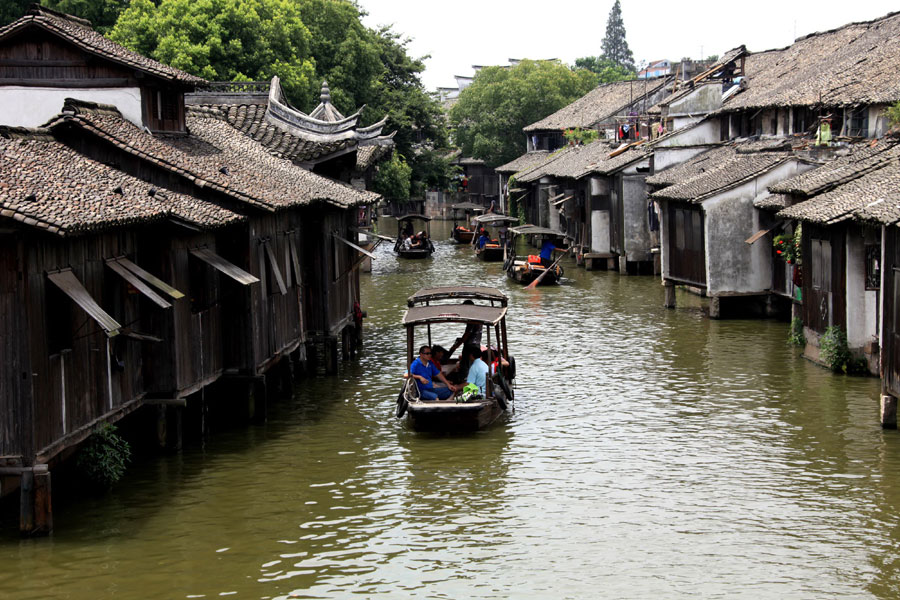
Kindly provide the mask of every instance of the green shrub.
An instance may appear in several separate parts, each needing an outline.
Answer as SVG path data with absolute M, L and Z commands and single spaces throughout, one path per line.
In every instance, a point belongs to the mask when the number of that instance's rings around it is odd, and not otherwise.
M 800 317 L 794 317 L 791 322 L 788 340 L 791 345 L 802 347 L 806 346 L 806 339 L 804 333 L 804 328 L 802 320 Z
M 117 427 L 108 423 L 104 423 L 96 428 L 79 450 L 76 460 L 76 465 L 89 480 L 102 487 L 109 487 L 121 479 L 131 458 L 131 450 L 129 444 L 116 433 Z
M 847 372 L 852 360 L 852 356 L 849 350 L 846 334 L 838 326 L 831 326 L 826 329 L 824 334 L 820 339 L 820 357 L 825 364 L 834 372 Z

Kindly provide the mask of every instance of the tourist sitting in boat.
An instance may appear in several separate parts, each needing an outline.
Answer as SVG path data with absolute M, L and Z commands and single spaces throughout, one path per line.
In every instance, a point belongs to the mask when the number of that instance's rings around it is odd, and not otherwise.
M 414 232 L 413 225 L 411 221 L 407 220 L 404 225 L 401 234 L 402 238 L 409 238 L 413 236 Z
M 553 252 L 566 252 L 568 248 L 559 248 L 556 244 L 560 243 L 560 238 L 555 237 L 545 239 L 541 247 L 540 256 L 542 266 L 547 267 L 551 266 L 553 262 Z
M 468 372 L 466 378 L 466 382 L 478 386 L 481 395 L 485 396 L 487 374 L 489 370 L 487 365 L 482 358 L 482 351 L 480 347 L 474 344 L 467 344 L 464 348 L 463 357 L 468 365 Z
M 443 373 L 443 363 L 444 359 L 447 355 L 447 350 L 443 347 L 439 345 L 433 345 L 432 348 L 431 362 Z
M 425 400 L 448 399 L 459 389 L 449 381 L 431 360 L 432 350 L 430 346 L 424 344 L 420 348 L 418 358 L 413 361 L 410 367 L 410 375 L 416 380 L 420 398 Z M 448 387 L 436 387 L 433 382 L 435 377 Z
M 483 228 L 480 235 L 478 239 L 477 244 L 478 249 L 483 249 L 485 245 L 491 241 L 486 231 Z

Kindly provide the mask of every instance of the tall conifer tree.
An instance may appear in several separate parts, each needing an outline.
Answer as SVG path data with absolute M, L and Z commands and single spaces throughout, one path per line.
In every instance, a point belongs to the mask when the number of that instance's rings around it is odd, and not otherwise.
M 634 70 L 634 60 L 633 55 L 627 44 L 625 27 L 622 19 L 620 1 L 616 0 L 611 10 L 608 18 L 605 37 L 602 42 L 602 57 L 607 59 L 619 66 L 624 67 L 630 70 Z

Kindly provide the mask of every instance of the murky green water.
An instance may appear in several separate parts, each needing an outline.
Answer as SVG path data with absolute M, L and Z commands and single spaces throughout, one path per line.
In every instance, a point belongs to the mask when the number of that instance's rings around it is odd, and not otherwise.
M 231 598 L 692 598 L 897 598 L 900 594 L 900 436 L 878 427 L 878 381 L 835 376 L 801 359 L 785 344 L 787 324 L 764 321 L 709 321 L 699 298 L 678 294 L 678 310 L 662 309 L 663 289 L 658 280 L 581 270 L 569 264 L 563 285 L 527 291 L 505 279 L 500 265 L 476 262 L 467 250 L 442 241 L 433 260 L 398 262 L 386 246 L 379 249 L 374 273 L 363 277 L 367 352 L 357 364 L 345 365 L 340 376 L 303 383 L 292 400 L 273 406 L 268 423 L 214 436 L 206 446 L 137 466 L 110 495 L 58 509 L 52 538 L 21 541 L 9 535 L 0 541 L 0 598 L 32 599 Z M 514 415 L 482 433 L 465 437 L 426 436 L 409 431 L 392 414 L 405 351 L 405 335 L 398 326 L 407 294 L 421 286 L 460 283 L 494 284 L 511 294 L 510 344 L 520 363 Z M 449 223 L 432 223 L 436 239 L 445 238 Z

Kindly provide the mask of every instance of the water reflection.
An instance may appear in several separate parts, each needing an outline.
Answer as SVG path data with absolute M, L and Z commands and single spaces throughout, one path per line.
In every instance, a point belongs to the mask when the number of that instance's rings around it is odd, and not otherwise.
M 765 321 L 711 321 L 704 315 L 705 300 L 679 291 L 677 310 L 665 310 L 659 280 L 582 270 L 568 263 L 562 285 L 527 290 L 505 278 L 500 264 L 475 261 L 469 248 L 448 243 L 451 222 L 431 222 L 437 253 L 427 261 L 398 261 L 386 245 L 378 249 L 373 274 L 363 279 L 367 348 L 358 363 L 344 365 L 338 378 L 303 381 L 292 400 L 272 407 L 268 424 L 215 435 L 207 446 L 132 468 L 125 483 L 110 495 L 57 510 L 55 535 L 48 540 L 0 541 L 0 597 L 132 598 L 136 597 L 343 598 L 353 594 L 368 598 L 747 597 L 899 598 L 900 452 L 897 432 L 882 432 L 877 419 L 878 381 L 836 376 L 800 358 L 785 344 L 787 324 Z M 483 282 L 510 294 L 509 335 L 518 370 L 515 413 L 486 431 L 466 436 L 418 435 L 392 416 L 404 365 L 405 333 L 399 324 L 408 294 L 421 286 Z M 382 232 L 392 233 L 390 220 L 381 221 Z

